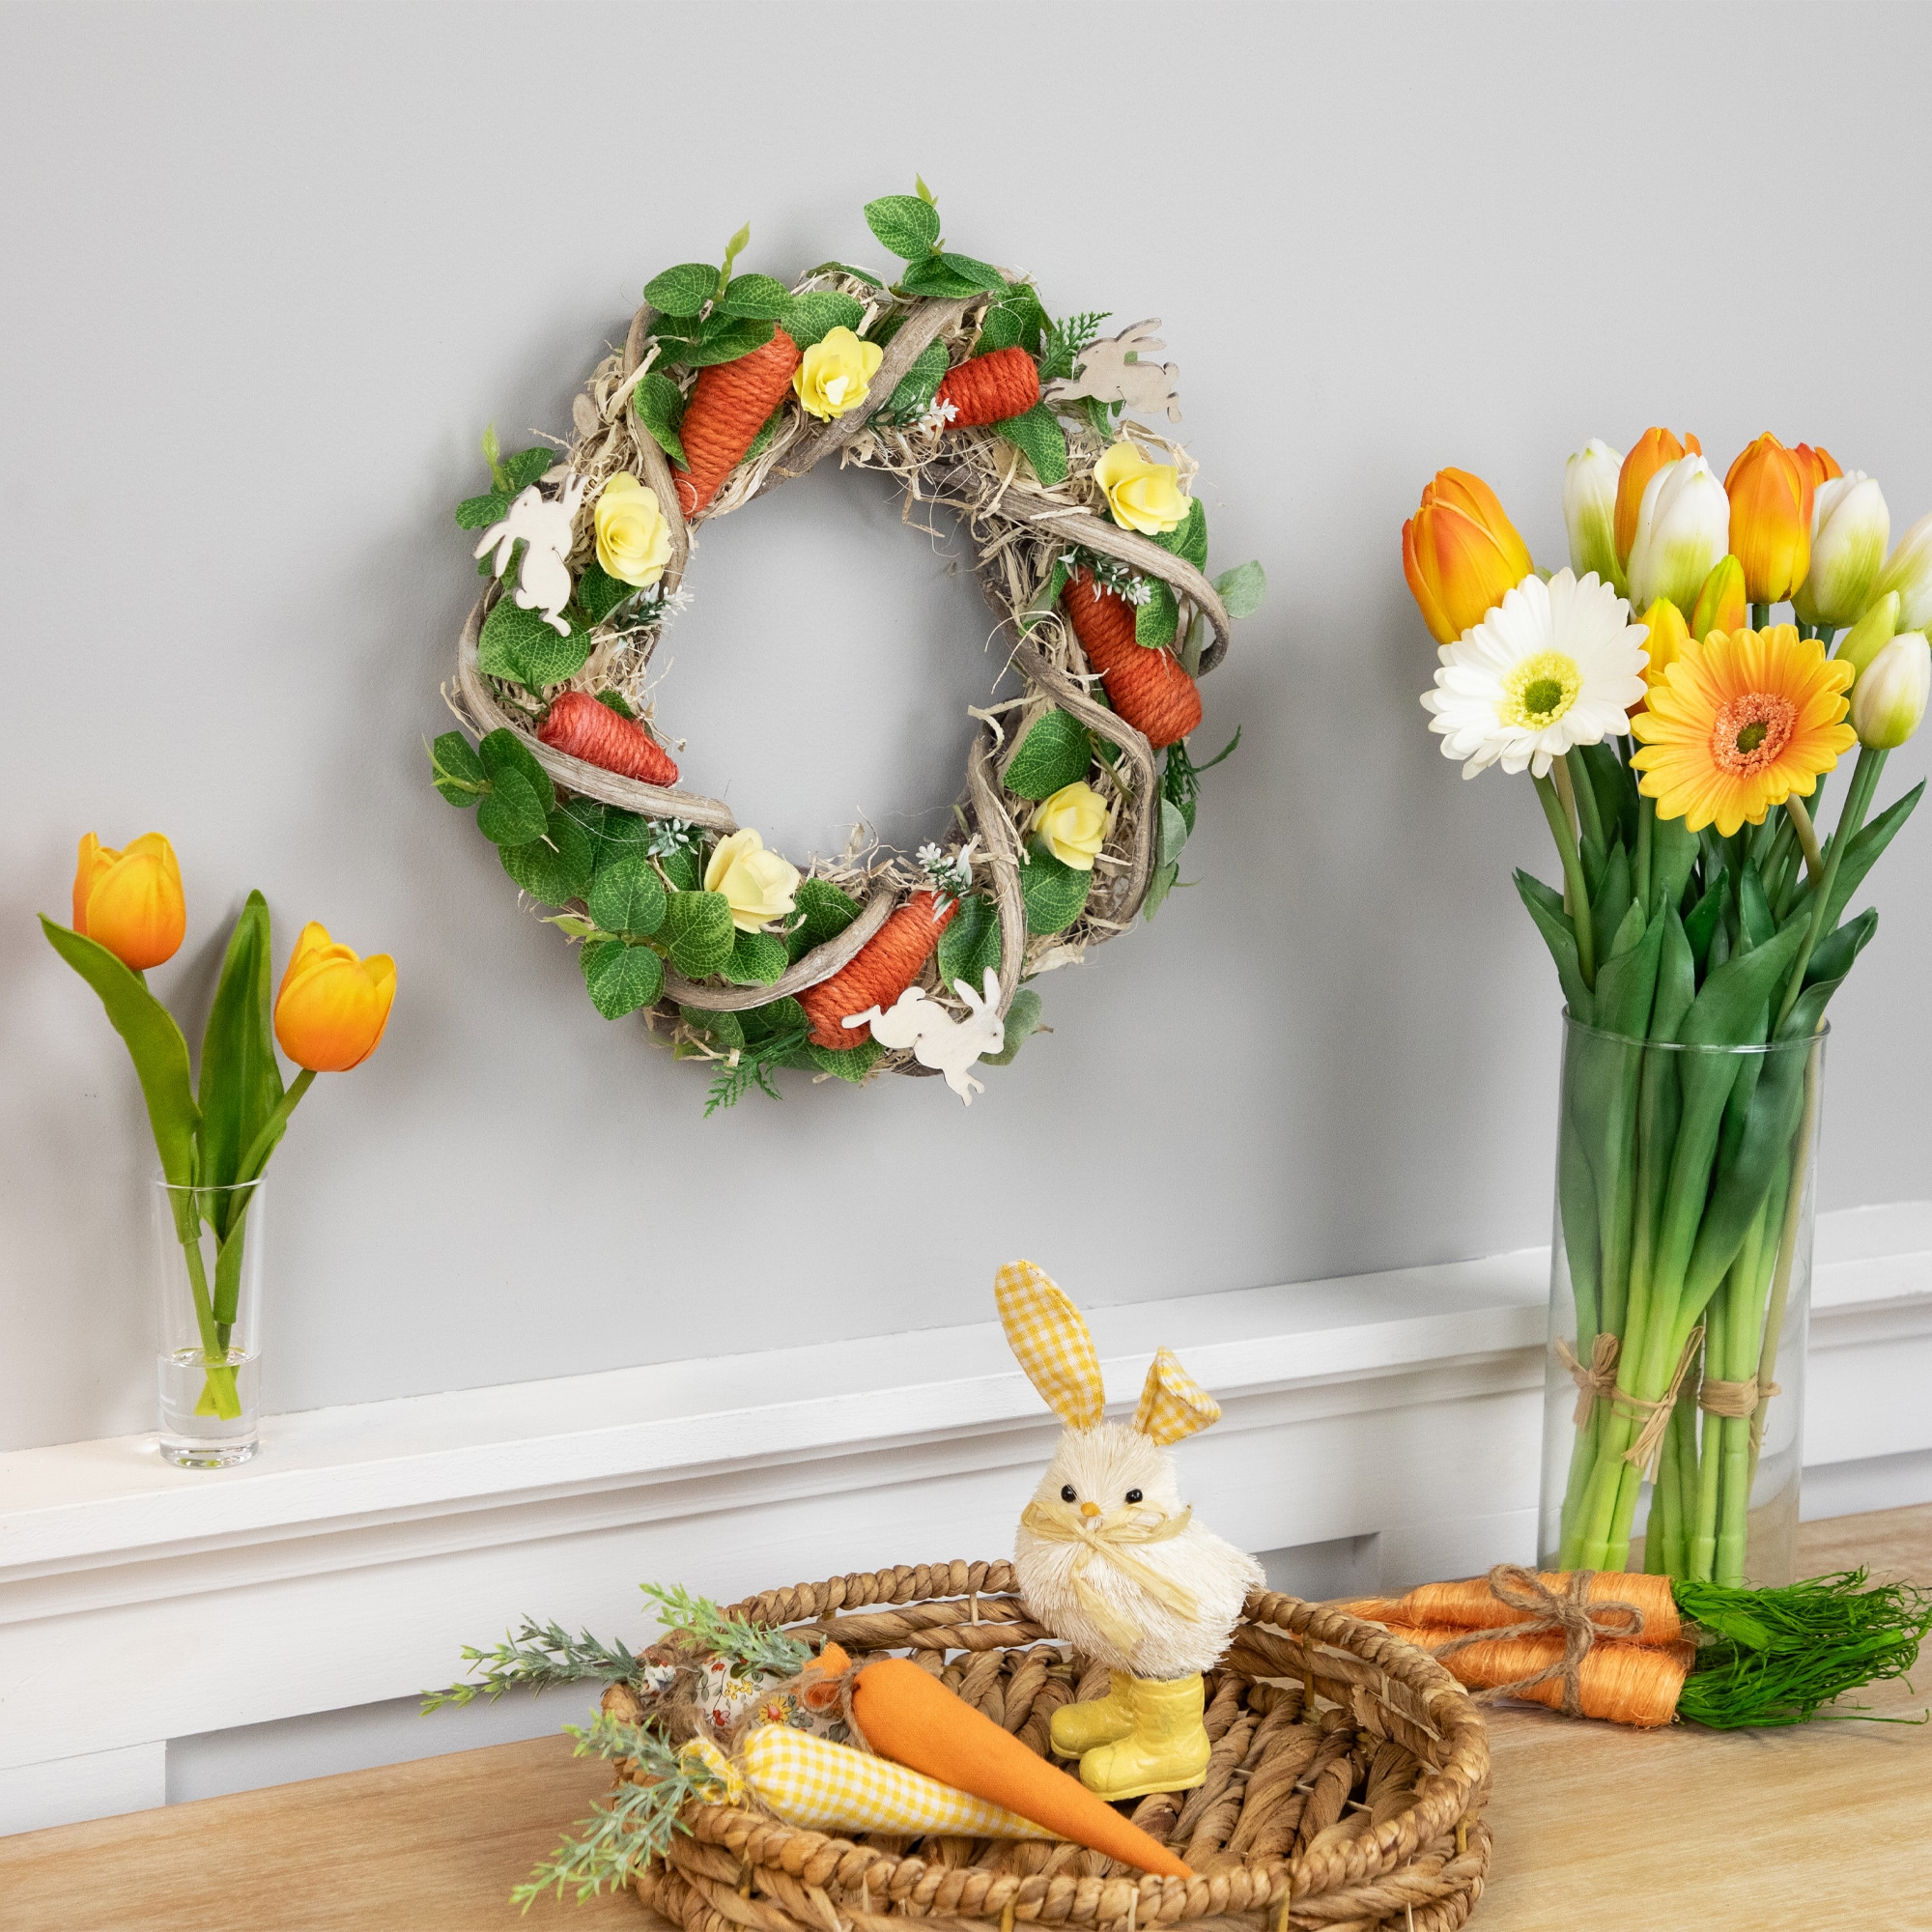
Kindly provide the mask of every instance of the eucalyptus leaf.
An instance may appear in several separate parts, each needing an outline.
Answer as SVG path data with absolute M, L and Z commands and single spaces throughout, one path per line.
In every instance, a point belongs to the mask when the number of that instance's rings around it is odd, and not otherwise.
M 1231 618 L 1238 619 L 1251 615 L 1264 602 L 1266 590 L 1265 573 L 1260 561 L 1249 561 L 1223 573 L 1214 581 L 1216 590 Z
M 606 1020 L 615 1020 L 655 1002 L 663 989 L 663 961 L 650 948 L 626 946 L 620 939 L 605 939 L 586 943 L 581 951 L 580 965 L 591 1002 Z
M 916 196 L 891 195 L 867 203 L 863 211 L 869 230 L 884 247 L 903 260 L 912 261 L 927 256 L 939 241 L 940 220 L 935 207 Z

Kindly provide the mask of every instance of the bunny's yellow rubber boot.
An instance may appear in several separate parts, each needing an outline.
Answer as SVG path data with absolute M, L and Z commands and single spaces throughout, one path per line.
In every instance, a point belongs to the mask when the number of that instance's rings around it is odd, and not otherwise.
M 1156 1792 L 1188 1790 L 1204 1782 L 1211 1748 L 1204 1724 L 1204 1681 L 1199 1674 L 1176 1680 L 1128 1678 L 1125 1691 L 1132 1710 L 1133 1727 L 1125 1736 L 1086 1751 L 1079 1764 L 1082 1782 L 1103 1800 L 1113 1803 Z
M 1078 1758 L 1099 1746 L 1126 1737 L 1133 1727 L 1132 1679 L 1126 1672 L 1117 1669 L 1110 1672 L 1110 1690 L 1100 1698 L 1062 1706 L 1053 1713 L 1049 1735 L 1054 1752 L 1065 1758 Z

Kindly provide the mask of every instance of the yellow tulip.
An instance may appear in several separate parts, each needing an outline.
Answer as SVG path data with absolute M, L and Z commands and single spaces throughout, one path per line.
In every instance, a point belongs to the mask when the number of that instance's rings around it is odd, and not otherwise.
M 597 498 L 593 513 L 597 561 L 608 575 L 630 585 L 643 587 L 658 582 L 671 555 L 671 543 L 668 526 L 656 492 L 626 471 L 611 476 Z
M 1681 442 L 1668 429 L 1651 426 L 1623 461 L 1618 481 L 1614 512 L 1613 539 L 1619 566 L 1627 563 L 1636 533 L 1639 510 L 1646 488 L 1658 470 L 1687 455 L 1702 454 L 1698 439 L 1689 432 Z
M 282 1049 L 296 1064 L 316 1073 L 349 1070 L 367 1059 L 380 1043 L 391 1009 L 395 987 L 395 968 L 389 955 L 359 956 L 353 949 L 333 942 L 324 924 L 312 921 L 303 927 L 286 968 L 274 1008 L 274 1031 Z
M 1085 781 L 1075 781 L 1051 794 L 1036 808 L 1031 828 L 1040 837 L 1055 858 L 1073 870 L 1091 871 L 1107 835 L 1108 810 L 1103 800 Z
M 1804 582 L 1809 566 L 1814 486 L 1812 467 L 1766 432 L 1738 455 L 1725 478 L 1725 492 L 1730 501 L 1730 551 L 1743 564 L 1747 597 L 1751 603 L 1773 604 L 1786 600 Z
M 1643 674 L 1647 690 L 1659 688 L 1669 667 L 1680 655 L 1690 634 L 1680 611 L 1670 600 L 1659 598 L 1645 611 L 1641 622 L 1649 628 L 1646 645 L 1648 660 Z M 1634 717 L 1647 708 L 1647 697 L 1631 707 L 1629 715 Z
M 123 851 L 102 847 L 92 832 L 80 840 L 72 895 L 72 929 L 104 947 L 134 971 L 144 971 L 171 959 L 184 941 L 185 929 L 185 896 L 177 858 L 168 839 L 157 832 L 143 835 Z
M 1404 574 L 1436 643 L 1449 644 L 1476 624 L 1534 569 L 1530 554 L 1488 485 L 1471 473 L 1450 469 L 1441 470 L 1424 490 L 1417 513 L 1403 526 Z
M 1104 495 L 1115 523 L 1149 536 L 1171 532 L 1188 518 L 1191 503 L 1179 486 L 1178 468 L 1154 463 L 1130 440 L 1122 438 L 1104 453 L 1094 469 L 1094 479 Z
M 1697 596 L 1690 625 L 1690 635 L 1700 641 L 1714 631 L 1729 633 L 1746 628 L 1749 619 L 1743 566 L 1734 554 L 1725 554 L 1711 568 Z
M 862 340 L 847 327 L 833 327 L 821 341 L 806 348 L 791 382 L 805 411 L 820 420 L 839 417 L 865 401 L 884 353 L 877 343 Z
M 747 827 L 719 841 L 708 860 L 703 881 L 705 890 L 723 894 L 729 905 L 734 926 L 742 931 L 756 931 L 792 911 L 801 874 L 779 854 L 765 849 L 760 834 Z

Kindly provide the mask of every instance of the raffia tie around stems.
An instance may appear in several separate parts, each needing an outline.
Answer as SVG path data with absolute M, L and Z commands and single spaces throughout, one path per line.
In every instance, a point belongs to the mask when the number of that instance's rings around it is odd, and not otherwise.
M 1664 1396 L 1651 1403 L 1618 1389 L 1608 1399 L 1625 1412 L 1644 1416 L 1642 1425 L 1623 1460 L 1635 1465 L 1646 1480 L 1654 1480 L 1669 1418 L 1685 1379 L 1702 1343 L 1704 1331 L 1701 1324 L 1691 1330 Z
M 1081 1545 L 1072 1572 L 1073 1588 L 1082 1607 L 1111 1641 L 1128 1651 L 1142 1638 L 1142 1629 L 1105 1601 L 1086 1577 L 1095 1556 L 1106 1561 L 1180 1618 L 1191 1621 L 1200 1613 L 1194 1593 L 1134 1555 L 1130 1547 L 1167 1541 L 1180 1534 L 1191 1520 L 1191 1507 L 1146 1523 L 1146 1511 L 1132 1508 L 1087 1520 L 1071 1505 L 1033 1501 L 1022 1514 L 1022 1526 L 1043 1539 Z
M 1587 1601 L 1596 1571 L 1573 1571 L 1561 1593 L 1544 1584 L 1536 1573 L 1517 1565 L 1499 1564 L 1487 1574 L 1491 1593 L 1504 1605 L 1526 1612 L 1521 1621 L 1466 1634 L 1432 1651 L 1438 1662 L 1466 1647 L 1485 1641 L 1536 1635 L 1553 1630 L 1564 1634 L 1564 1654 L 1551 1664 L 1521 1679 L 1483 1690 L 1474 1699 L 1481 1704 L 1520 1695 L 1550 1680 L 1562 1681 L 1560 1711 L 1569 1718 L 1581 1717 L 1580 1677 L 1582 1662 L 1599 1639 L 1637 1640 L 1646 1623 L 1643 1608 L 1634 1603 L 1610 1600 Z
M 1774 1381 L 1761 1391 L 1757 1378 L 1753 1377 L 1741 1380 L 1728 1380 L 1707 1377 L 1701 1381 L 1697 1401 L 1699 1408 L 1708 1414 L 1726 1419 L 1751 1419 L 1749 1449 L 1754 1457 L 1762 1450 L 1763 1417 L 1757 1413 L 1760 1392 L 1766 1400 L 1781 1392 L 1781 1387 Z
M 1590 1363 L 1586 1367 L 1564 1338 L 1556 1338 L 1554 1349 L 1559 1361 L 1578 1386 L 1578 1401 L 1574 1416 L 1574 1426 L 1580 1431 L 1588 1425 L 1598 1400 L 1608 1402 L 1615 1393 L 1620 1349 L 1619 1337 L 1606 1330 L 1599 1332 L 1592 1345 Z

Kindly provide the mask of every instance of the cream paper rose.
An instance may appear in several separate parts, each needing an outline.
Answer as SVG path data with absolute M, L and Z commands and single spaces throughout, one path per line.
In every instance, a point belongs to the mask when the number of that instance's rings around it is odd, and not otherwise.
M 791 382 L 805 411 L 819 419 L 839 417 L 865 401 L 884 353 L 878 344 L 861 340 L 849 327 L 839 327 L 832 328 L 821 341 L 806 348 Z
M 1041 838 L 1054 857 L 1071 869 L 1091 871 L 1106 838 L 1108 810 L 1101 798 L 1084 781 L 1076 781 L 1059 789 L 1039 804 L 1033 816 L 1032 829 Z
M 1094 478 L 1104 495 L 1116 524 L 1151 537 L 1174 530 L 1187 518 L 1191 504 L 1179 486 L 1178 468 L 1151 462 L 1131 440 L 1122 438 L 1106 451 L 1094 468 Z
M 721 840 L 713 850 L 703 877 L 704 890 L 720 893 L 727 899 L 734 926 L 743 931 L 756 931 L 792 911 L 800 879 L 799 871 L 780 855 L 765 849 L 759 833 L 747 827 Z
M 611 577 L 638 587 L 649 586 L 660 580 L 671 554 L 671 535 L 657 494 L 627 472 L 619 472 L 607 482 L 595 504 L 593 515 L 597 562 Z

